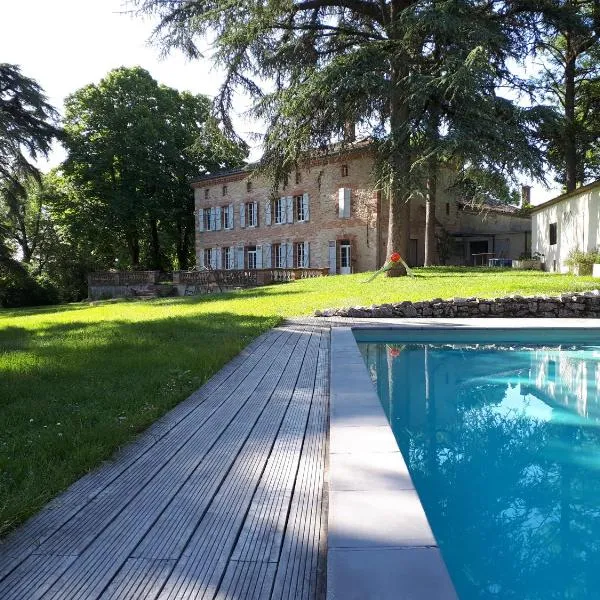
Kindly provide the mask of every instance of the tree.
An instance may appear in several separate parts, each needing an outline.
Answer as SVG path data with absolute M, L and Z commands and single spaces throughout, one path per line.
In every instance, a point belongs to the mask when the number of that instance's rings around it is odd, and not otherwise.
M 267 122 L 268 130 L 264 140 L 263 168 L 274 177 L 275 186 L 308 153 L 344 143 L 344 132 L 350 120 L 372 139 L 377 158 L 377 177 L 389 200 L 388 252 L 395 250 L 406 256 L 408 248 L 411 197 L 424 186 L 413 168 L 418 141 L 414 138 L 420 126 L 429 121 L 428 133 L 439 132 L 445 117 L 439 112 L 439 127 L 432 113 L 432 98 L 465 99 L 472 79 L 462 80 L 470 67 L 467 59 L 482 45 L 494 44 L 503 51 L 487 54 L 500 69 L 517 40 L 517 25 L 524 23 L 527 11 L 504 2 L 392 0 L 363 0 L 243 1 L 233 4 L 224 0 L 193 1 L 136 0 L 141 12 L 157 14 L 161 18 L 154 37 L 167 50 L 177 46 L 193 57 L 200 55 L 195 41 L 199 35 L 214 39 L 215 61 L 225 68 L 227 77 L 215 104 L 224 124 L 231 131 L 230 112 L 236 90 L 241 89 L 254 99 L 254 114 Z M 461 39 L 470 25 L 480 25 L 485 19 L 493 38 L 474 41 L 474 34 Z M 442 54 L 452 47 L 448 39 L 461 50 L 452 54 L 454 61 L 445 61 Z M 436 83 L 422 86 L 427 70 Z M 425 153 L 434 157 L 440 152 L 434 139 L 435 149 Z M 430 67 L 444 66 L 432 76 Z M 390 276 L 400 272 L 389 270 Z M 269 86 L 261 85 L 267 79 Z
M 47 101 L 40 86 L 33 79 L 23 76 L 18 66 L 0 62 L 0 183 L 11 182 L 18 187 L 22 173 L 37 174 L 37 170 L 31 161 L 41 155 L 48 155 L 52 141 L 59 133 L 54 124 L 57 116 L 56 111 Z
M 11 179 L 4 182 L 0 187 L 0 235 L 17 245 L 22 262 L 29 265 L 36 258 L 38 263 L 38 270 L 42 270 L 41 258 L 48 231 L 49 225 L 48 215 L 43 206 L 43 188 L 41 179 L 28 174 L 20 179 L 13 175 Z
M 558 171 L 568 193 L 594 174 L 599 174 L 597 168 L 588 169 L 586 164 L 590 158 L 589 153 L 596 154 L 600 130 L 594 115 L 600 103 L 600 69 L 598 61 L 600 54 L 600 4 L 595 0 L 561 0 L 551 5 L 545 12 L 547 31 L 539 44 L 542 54 L 544 71 L 539 83 L 546 96 L 550 97 L 557 106 L 560 117 L 550 120 L 543 130 L 550 143 L 549 161 Z
M 67 98 L 65 105 L 65 142 L 68 152 L 63 171 L 83 200 L 80 210 L 84 211 L 89 224 L 87 228 L 100 247 L 105 247 L 104 237 L 113 238 L 114 257 L 121 264 L 136 267 L 144 264 L 157 270 L 177 262 L 180 269 L 187 267 L 193 236 L 193 198 L 188 179 L 214 169 L 239 165 L 245 155 L 245 147 L 223 143 L 209 117 L 209 100 L 204 96 L 196 96 L 159 85 L 144 68 L 122 68 L 112 71 L 97 84 L 88 85 Z
M 534 179 L 544 179 L 544 156 L 538 140 L 539 124 L 551 111 L 545 106 L 525 107 L 499 94 L 501 88 L 520 89 L 525 83 L 508 68 L 509 61 L 519 61 L 527 54 L 533 40 L 533 30 L 528 22 L 532 16 L 529 12 L 512 8 L 492 10 L 493 4 L 483 8 L 467 0 L 433 1 L 422 4 L 421 11 L 423 34 L 422 57 L 415 76 L 415 87 L 425 92 L 414 99 L 423 103 L 421 109 L 422 117 L 413 136 L 414 156 L 413 169 L 425 200 L 426 213 L 425 234 L 425 266 L 434 264 L 436 247 L 435 216 L 438 175 L 441 169 L 454 172 L 454 188 L 465 202 L 477 205 L 483 202 L 510 202 L 515 198 L 509 187 L 517 172 L 526 173 Z

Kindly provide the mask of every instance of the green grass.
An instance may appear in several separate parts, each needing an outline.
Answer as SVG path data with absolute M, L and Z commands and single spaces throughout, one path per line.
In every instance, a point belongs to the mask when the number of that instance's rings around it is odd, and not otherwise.
M 111 302 L 16 310 L 0 310 L 0 522 L 0 536 L 43 506 L 47 501 L 124 444 L 207 380 L 256 336 L 277 324 L 285 316 L 309 315 L 316 309 L 397 301 L 473 296 L 492 297 L 515 293 L 527 295 L 591 289 L 598 286 L 597 279 L 530 272 L 439 268 L 418 270 L 416 279 L 381 277 L 364 286 L 365 274 L 317 279 L 221 295 L 142 302 Z

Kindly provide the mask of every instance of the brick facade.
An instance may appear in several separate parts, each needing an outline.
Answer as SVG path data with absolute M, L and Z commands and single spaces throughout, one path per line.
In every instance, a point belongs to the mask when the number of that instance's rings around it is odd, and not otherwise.
M 214 268 L 328 267 L 331 273 L 359 272 L 377 269 L 385 261 L 388 210 L 372 179 L 373 158 L 368 149 L 313 160 L 296 173 L 291 173 L 286 184 L 274 193 L 270 182 L 265 176 L 246 170 L 206 176 L 192 183 L 195 195 L 197 265 L 202 268 L 209 260 Z M 461 235 L 461 222 L 472 218 L 461 209 L 446 185 L 440 185 L 436 213 L 440 225 L 454 235 Z M 424 252 L 424 200 L 414 197 L 411 206 L 411 237 L 409 263 L 422 265 Z M 478 231 L 466 231 L 467 238 L 455 237 L 454 256 L 448 261 L 459 265 L 469 260 L 469 248 L 465 239 L 477 239 Z M 491 239 L 497 232 L 486 232 L 489 227 L 480 214 L 474 218 L 484 239 Z M 495 222 L 501 219 L 500 231 L 513 231 L 516 225 L 508 222 L 513 216 L 508 215 L 494 215 Z M 515 231 L 530 230 L 529 219 L 519 219 Z

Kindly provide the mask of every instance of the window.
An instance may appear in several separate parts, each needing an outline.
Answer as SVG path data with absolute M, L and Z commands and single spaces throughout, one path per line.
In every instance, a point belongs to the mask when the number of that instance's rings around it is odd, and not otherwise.
M 204 231 L 209 231 L 213 230 L 212 224 L 213 225 L 215 220 L 211 219 L 211 212 L 212 214 L 211 208 L 204 208 L 202 211 L 202 217 L 203 227 Z
M 258 207 L 256 202 L 250 202 L 245 204 L 246 216 L 246 227 L 256 227 L 258 224 Z
M 204 190 L 204 198 L 207 199 L 209 198 L 209 189 L 207 188 L 205 189 Z
M 294 244 L 294 265 L 296 268 L 309 267 L 308 242 L 299 242 Z
M 228 189 L 227 185 L 223 185 L 222 190 L 222 195 L 225 196 L 228 194 Z
M 221 207 L 222 223 L 222 227 L 225 231 L 233 228 L 233 205 L 229 205 Z
M 274 222 L 277 224 L 282 224 L 286 222 L 286 197 L 281 197 L 274 200 Z
M 273 244 L 273 261 L 275 268 L 286 268 L 285 246 L 282 244 Z
M 552 245 L 556 245 L 557 241 L 557 223 L 552 223 L 550 224 L 549 225 L 549 244 Z
M 234 269 L 234 247 L 226 247 L 223 251 L 223 260 L 224 268 L 228 270 Z
M 294 212 L 296 221 L 302 222 L 306 220 L 305 209 L 305 205 L 304 200 L 302 195 L 297 195 L 299 196 L 294 196 Z
M 247 193 L 250 193 L 252 190 L 252 183 L 249 179 L 246 183 L 246 189 Z
M 296 185 L 300 184 L 301 180 L 301 173 L 298 171 L 296 171 L 295 176 L 295 183 Z
M 204 251 L 204 267 L 207 268 L 215 268 L 215 256 L 214 249 L 212 248 L 205 248 Z
M 341 168 L 341 176 L 343 177 L 347 177 L 348 175 L 348 165 L 342 165 Z
M 257 251 L 256 246 L 248 246 L 246 252 L 246 269 L 256 269 L 257 259 Z

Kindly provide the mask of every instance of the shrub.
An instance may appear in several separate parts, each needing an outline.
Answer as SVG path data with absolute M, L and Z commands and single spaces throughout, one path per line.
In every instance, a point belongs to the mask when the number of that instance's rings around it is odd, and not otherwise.
M 581 251 L 578 247 L 570 252 L 565 264 L 569 267 L 570 270 L 577 271 L 579 275 L 592 275 L 593 264 L 600 263 L 600 250 L 597 249 L 592 251 L 587 252 Z
M 38 306 L 58 303 L 59 296 L 55 287 L 44 278 L 31 276 L 27 269 L 14 260 L 8 259 L 0 262 L 0 306 L 6 308 L 12 308 L 28 306 Z

